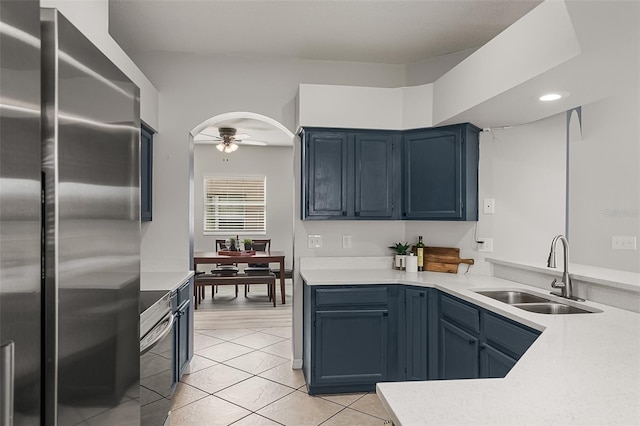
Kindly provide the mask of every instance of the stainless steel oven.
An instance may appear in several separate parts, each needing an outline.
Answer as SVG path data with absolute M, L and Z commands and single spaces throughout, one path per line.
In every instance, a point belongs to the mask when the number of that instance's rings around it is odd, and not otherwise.
M 161 426 L 169 424 L 171 404 L 171 399 L 173 392 L 173 333 L 174 315 L 171 307 L 170 292 L 160 291 L 142 291 L 140 295 L 140 337 L 140 380 L 141 426 Z

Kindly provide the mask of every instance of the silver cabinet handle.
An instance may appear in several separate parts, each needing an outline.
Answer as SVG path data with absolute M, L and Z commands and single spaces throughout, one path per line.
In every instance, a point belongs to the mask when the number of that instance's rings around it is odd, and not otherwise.
M 0 426 L 13 426 L 14 402 L 14 387 L 15 343 L 11 341 L 0 347 Z

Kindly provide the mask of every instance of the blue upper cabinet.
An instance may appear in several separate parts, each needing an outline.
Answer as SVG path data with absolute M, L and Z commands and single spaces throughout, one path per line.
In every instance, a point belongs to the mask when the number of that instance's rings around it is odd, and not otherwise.
M 140 192 L 141 200 L 140 211 L 141 221 L 152 221 L 152 182 L 153 160 L 153 131 L 142 124 L 141 128 L 140 151 Z
M 347 179 L 348 141 L 346 132 L 309 131 L 304 133 L 303 139 L 303 155 L 305 163 L 306 179 L 305 191 L 306 197 L 306 206 L 302 207 L 307 217 L 322 218 L 343 217 L 347 215 Z
M 393 197 L 400 194 L 395 185 L 400 181 L 396 177 L 397 160 L 400 156 L 394 155 L 397 150 L 395 141 L 397 136 L 390 132 L 361 132 L 353 134 L 355 168 L 354 172 L 355 190 L 355 197 L 354 216 L 369 219 L 393 219 L 395 205 L 399 205 L 398 201 Z
M 464 124 L 443 127 L 408 131 L 403 133 L 403 210 L 402 219 L 439 220 L 477 220 L 478 164 L 478 137 L 480 129 L 470 124 Z
M 302 219 L 366 219 L 477 220 L 478 162 L 478 128 L 470 124 L 464 124 L 437 128 L 400 131 L 314 128 L 305 128 L 302 132 Z
M 304 129 L 302 134 L 303 184 L 302 210 L 304 219 L 393 219 L 395 205 L 399 205 L 399 176 L 396 172 L 399 162 L 398 148 L 399 138 L 396 132 L 338 129 L 311 129 Z

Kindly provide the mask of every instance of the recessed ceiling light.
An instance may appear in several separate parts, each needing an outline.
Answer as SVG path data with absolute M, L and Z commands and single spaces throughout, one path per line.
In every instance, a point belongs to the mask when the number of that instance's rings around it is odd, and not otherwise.
M 558 93 L 547 93 L 549 94 L 545 94 L 539 97 L 539 100 L 545 102 L 553 101 L 561 99 L 563 96 L 562 94 Z

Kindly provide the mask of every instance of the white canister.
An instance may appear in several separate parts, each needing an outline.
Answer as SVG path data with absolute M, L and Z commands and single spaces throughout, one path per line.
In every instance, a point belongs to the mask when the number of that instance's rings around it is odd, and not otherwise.
M 405 269 L 405 258 L 408 256 L 404 255 L 396 254 L 395 257 L 395 267 L 397 270 L 401 270 Z
M 406 256 L 405 260 L 406 272 L 417 272 L 418 270 L 417 261 L 417 257 L 411 254 L 408 256 Z

